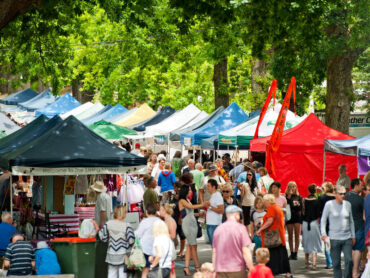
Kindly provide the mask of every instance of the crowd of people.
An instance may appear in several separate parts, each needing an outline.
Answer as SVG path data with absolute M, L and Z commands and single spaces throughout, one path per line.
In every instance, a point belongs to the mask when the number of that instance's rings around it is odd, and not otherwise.
M 313 184 L 307 186 L 304 199 L 299 193 L 297 184 L 293 181 L 283 186 L 285 193 L 280 182 L 269 177 L 266 169 L 260 162 L 244 159 L 234 167 L 228 154 L 212 163 L 204 157 L 204 164 L 199 163 L 200 154 L 191 152 L 184 158 L 179 150 L 170 161 L 165 152 L 155 154 L 137 144 L 133 151 L 148 159 L 147 173 L 138 177 L 146 187 L 143 196 L 143 218 L 136 230 L 124 221 L 127 209 L 125 205 L 118 205 L 113 208 L 103 183 L 97 181 L 92 187 L 97 193 L 94 224 L 99 240 L 108 243 L 106 262 L 108 266 L 108 277 L 126 277 L 127 257 L 136 240 L 140 241 L 140 246 L 146 262 L 141 272 L 141 278 L 157 277 L 155 273 L 160 271 L 163 278 L 176 277 L 174 260 L 184 259 L 184 275 L 198 277 L 273 277 L 282 273 L 286 277 L 292 277 L 291 260 L 298 260 L 299 247 L 302 243 L 306 269 L 317 270 L 317 254 L 324 251 L 326 259 L 326 269 L 333 269 L 333 277 L 358 278 L 367 263 L 365 243 L 365 238 L 369 237 L 370 221 L 370 173 L 361 180 L 357 178 L 350 180 L 346 174 L 345 164 L 339 167 L 339 178 L 335 185 L 327 181 L 320 186 Z M 17 243 L 27 245 L 23 237 L 15 232 L 8 215 L 3 215 L 3 227 L 0 231 L 0 247 L 5 253 L 4 265 L 13 273 L 17 258 L 15 251 Z M 197 239 L 203 236 L 207 238 L 212 249 L 212 262 L 200 263 L 197 247 Z M 23 271 L 29 273 L 33 269 L 40 270 L 39 264 L 29 244 L 30 253 L 27 259 L 28 267 L 22 266 Z M 344 254 L 344 277 L 341 266 L 341 254 Z M 191 263 L 195 268 L 195 273 L 190 270 Z

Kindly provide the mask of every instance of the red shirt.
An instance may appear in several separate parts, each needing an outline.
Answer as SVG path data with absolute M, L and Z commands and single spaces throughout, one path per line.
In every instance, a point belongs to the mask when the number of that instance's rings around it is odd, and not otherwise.
M 248 278 L 274 278 L 273 274 L 270 268 L 264 265 L 261 265 L 259 264 L 255 266 L 253 270 L 249 272 Z

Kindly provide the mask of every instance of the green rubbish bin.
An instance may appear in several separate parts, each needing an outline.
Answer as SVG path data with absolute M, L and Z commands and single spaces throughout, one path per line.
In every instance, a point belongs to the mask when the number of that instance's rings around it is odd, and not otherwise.
M 76 278 L 80 278 L 95 277 L 95 268 L 93 264 L 95 263 L 95 252 L 96 238 L 57 238 L 53 240 L 52 239 L 51 243 L 57 255 L 58 259 L 61 269 L 62 274 L 74 274 Z
M 108 265 L 105 261 L 108 247 L 108 242 L 102 242 L 98 240 L 96 244 L 95 255 L 95 278 L 103 278 L 107 277 L 108 271 Z

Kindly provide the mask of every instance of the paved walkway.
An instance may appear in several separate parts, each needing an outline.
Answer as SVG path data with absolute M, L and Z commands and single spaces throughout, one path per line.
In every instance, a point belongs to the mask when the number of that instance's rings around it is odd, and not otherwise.
M 318 254 L 317 266 L 317 270 L 305 269 L 304 254 L 301 246 L 298 253 L 298 260 L 290 260 L 291 267 L 294 278 L 313 277 L 318 278 L 333 277 L 333 271 L 325 269 L 326 266 L 324 253 Z M 198 253 L 199 259 L 201 264 L 205 262 L 211 262 L 211 248 L 209 244 L 206 244 L 203 238 L 198 240 Z M 176 277 L 185 277 L 183 270 L 184 264 L 184 259 L 176 259 Z M 190 270 L 192 274 L 195 273 L 195 269 L 193 263 L 191 262 Z M 282 276 L 276 276 L 279 277 L 284 277 Z M 288 251 L 289 255 L 291 253 Z

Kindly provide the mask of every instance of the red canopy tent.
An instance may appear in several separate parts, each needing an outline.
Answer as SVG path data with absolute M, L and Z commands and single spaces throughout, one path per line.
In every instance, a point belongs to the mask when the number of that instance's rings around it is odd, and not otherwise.
M 288 181 L 294 181 L 297 183 L 299 192 L 301 196 L 308 196 L 307 188 L 309 184 L 314 183 L 318 185 L 322 185 L 324 162 L 324 139 L 338 139 L 342 140 L 353 139 L 353 137 L 333 129 L 322 123 L 314 114 L 310 114 L 306 119 L 296 126 L 288 130 L 284 131 L 279 149 L 272 157 L 275 166 L 276 180 L 280 181 L 282 185 L 281 191 L 284 192 Z M 343 164 L 347 165 L 347 174 L 351 179 L 357 177 L 357 166 L 356 157 L 347 156 L 331 153 L 326 153 L 326 160 L 325 181 L 329 181 L 335 184 L 339 176 L 338 171 L 338 165 Z M 250 148 L 251 152 L 266 152 L 266 145 L 271 136 L 251 140 Z

